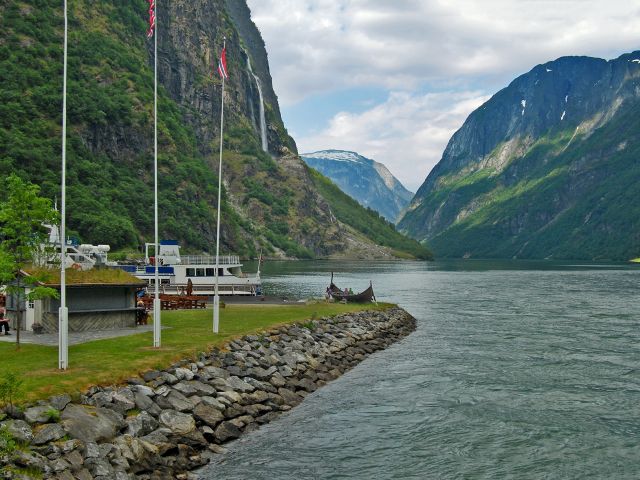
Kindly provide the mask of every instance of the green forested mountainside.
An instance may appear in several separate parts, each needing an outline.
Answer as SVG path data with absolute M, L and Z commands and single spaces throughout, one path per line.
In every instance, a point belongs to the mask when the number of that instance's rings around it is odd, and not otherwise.
M 303 257 L 324 256 L 342 247 L 342 237 L 329 228 L 327 202 L 320 196 L 295 153 L 295 145 L 283 125 L 271 85 L 266 57 L 253 62 L 255 71 L 263 80 L 269 153 L 262 151 L 259 137 L 258 98 L 253 77 L 247 71 L 248 58 L 266 55 L 259 47 L 259 33 L 253 31 L 251 44 L 246 45 L 221 0 L 194 1 L 176 0 L 159 11 L 159 93 L 158 116 L 160 204 L 160 237 L 177 239 L 190 250 L 211 251 L 214 246 L 217 196 L 217 150 L 219 141 L 220 79 L 211 72 L 226 35 L 230 76 L 225 92 L 225 119 L 221 248 L 253 257 L 260 248 L 267 254 Z M 84 242 L 112 244 L 112 248 L 134 248 L 153 239 L 153 41 L 146 38 L 148 1 L 112 0 L 101 2 L 69 0 L 68 146 L 67 151 L 67 214 L 69 229 Z M 42 186 L 42 194 L 54 198 L 60 195 L 63 15 L 61 1 L 37 0 L 29 2 L 11 1 L 0 4 L 0 178 L 12 172 Z
M 378 244 L 409 253 L 417 258 L 429 260 L 434 258 L 428 248 L 414 240 L 407 237 L 396 231 L 394 224 L 387 221 L 375 211 L 370 208 L 363 209 L 358 202 L 345 193 L 336 185 L 317 171 L 310 168 L 309 170 L 316 186 L 321 193 L 328 201 L 336 217 L 373 240 Z
M 608 260 L 627 260 L 640 254 L 640 135 L 640 51 L 609 61 L 579 57 L 566 57 L 538 67 L 519 78 L 473 113 L 451 140 L 442 159 L 417 193 L 398 228 L 417 238 L 427 240 L 437 256 L 495 258 L 542 258 Z

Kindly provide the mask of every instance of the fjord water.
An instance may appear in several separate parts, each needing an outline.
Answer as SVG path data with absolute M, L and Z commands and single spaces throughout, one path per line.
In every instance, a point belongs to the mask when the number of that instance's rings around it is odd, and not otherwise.
M 274 422 L 229 445 L 227 454 L 219 455 L 200 473 L 204 479 L 317 479 L 567 478 L 640 479 L 640 324 L 639 303 L 640 269 L 621 265 L 572 265 L 542 262 L 538 263 L 464 261 L 447 263 L 397 262 L 370 264 L 351 262 L 295 262 L 269 263 L 263 268 L 266 291 L 285 296 L 319 296 L 328 285 L 330 271 L 336 272 L 336 284 L 362 290 L 373 280 L 378 300 L 398 303 L 418 319 L 417 331 L 385 351 L 374 354 L 352 370 L 306 398 L 303 403 Z

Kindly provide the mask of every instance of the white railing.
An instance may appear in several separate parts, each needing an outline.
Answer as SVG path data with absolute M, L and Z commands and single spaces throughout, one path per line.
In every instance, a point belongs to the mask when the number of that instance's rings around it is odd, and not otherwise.
M 181 255 L 181 265 L 216 265 L 216 260 L 215 256 L 203 256 L 185 255 Z M 224 256 L 219 256 L 219 265 L 236 265 L 240 263 L 239 256 L 229 255 Z

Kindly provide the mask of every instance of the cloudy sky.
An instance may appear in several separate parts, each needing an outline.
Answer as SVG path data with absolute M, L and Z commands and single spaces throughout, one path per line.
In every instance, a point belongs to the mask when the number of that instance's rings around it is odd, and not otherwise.
M 248 0 L 254 22 L 258 25 L 266 43 L 275 90 L 278 95 L 285 123 L 302 153 L 331 148 L 353 150 L 383 163 L 410 189 L 416 190 L 439 159 L 449 138 L 462 124 L 468 114 L 514 78 L 538 64 L 566 55 L 590 55 L 609 59 L 640 48 L 640 0 Z

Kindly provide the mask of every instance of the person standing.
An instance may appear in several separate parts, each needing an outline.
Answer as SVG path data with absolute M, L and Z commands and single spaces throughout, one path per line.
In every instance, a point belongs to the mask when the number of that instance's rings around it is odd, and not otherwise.
M 6 310 L 4 306 L 0 306 L 0 331 L 4 328 L 5 335 L 11 335 L 9 332 L 9 321 L 7 317 L 6 316 Z

